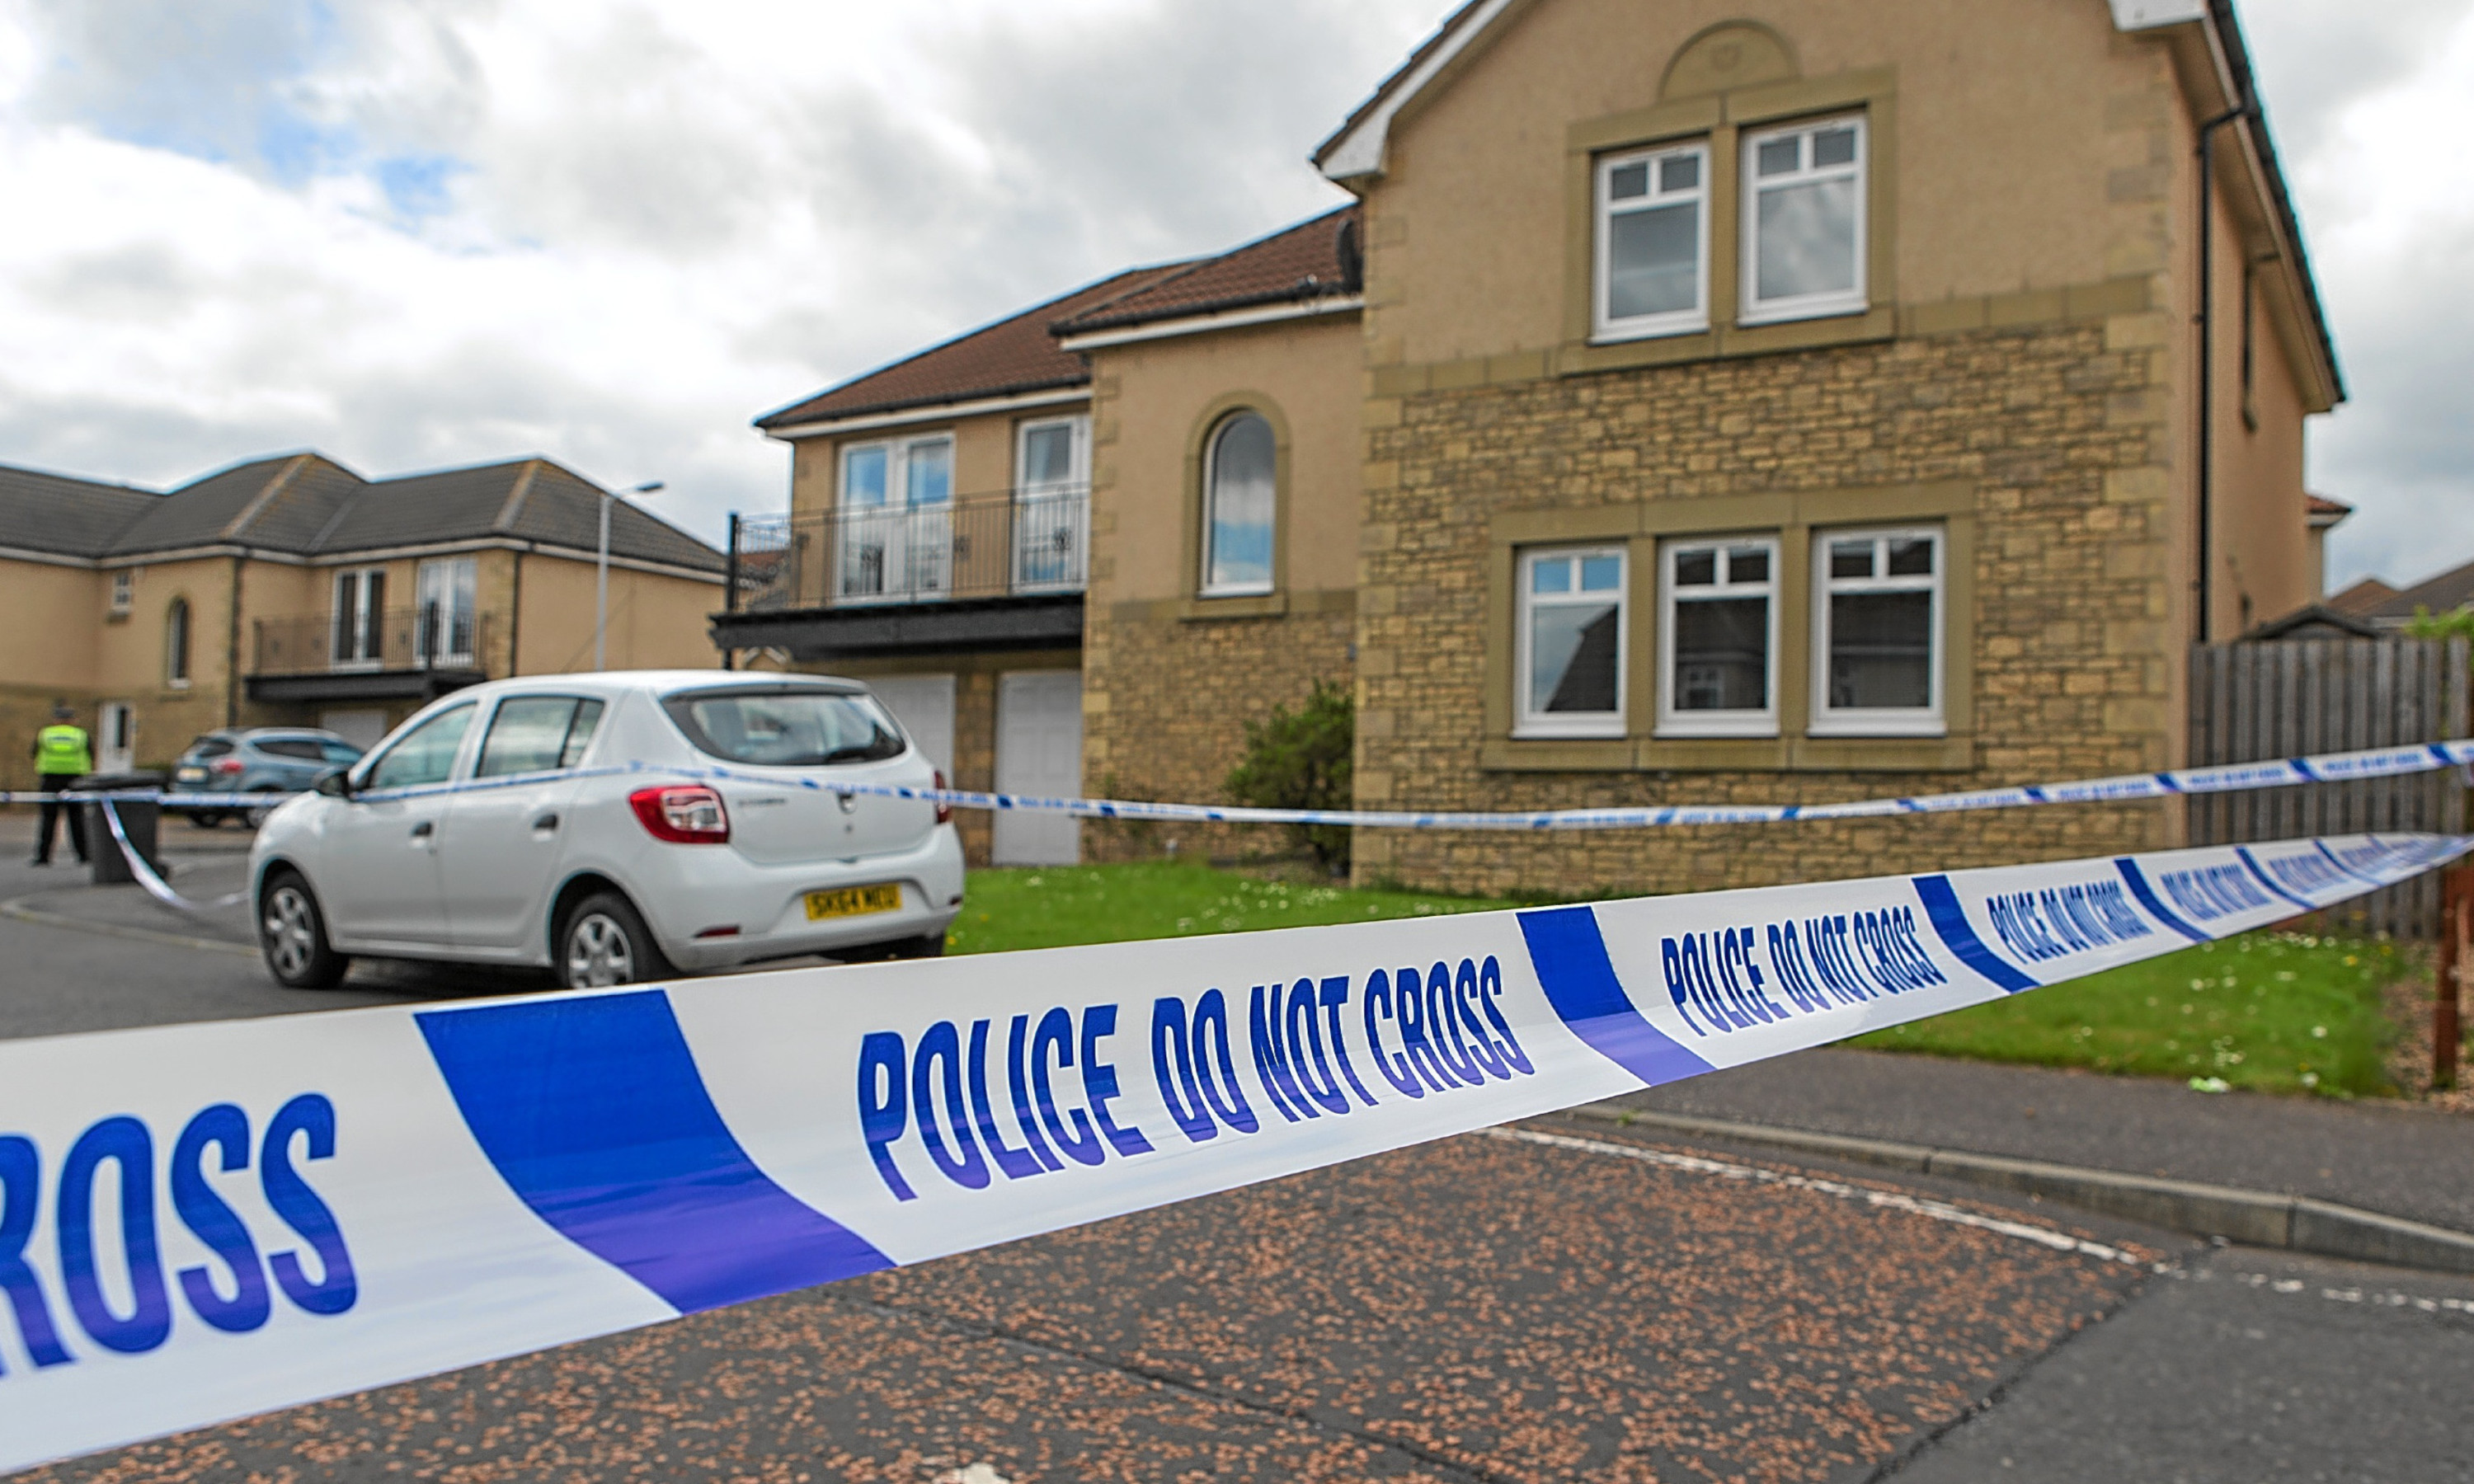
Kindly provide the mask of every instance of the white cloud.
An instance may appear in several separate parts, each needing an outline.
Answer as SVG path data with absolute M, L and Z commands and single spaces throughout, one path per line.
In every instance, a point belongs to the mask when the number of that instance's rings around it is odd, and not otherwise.
M 664 509 L 711 535 L 727 510 L 777 508 L 786 496 L 785 454 L 747 430 L 750 417 L 966 326 L 1127 265 L 1227 246 L 1335 200 L 1305 154 L 1443 15 L 1451 0 L 0 0 L 0 191 L 12 204 L 0 258 L 0 461 L 159 484 L 273 449 L 316 445 L 374 473 L 544 451 L 605 481 L 667 480 Z M 2473 384 L 2474 156 L 2461 147 L 2462 100 L 2474 93 L 2474 0 L 2244 0 L 2244 14 L 2356 401 L 2314 433 L 2313 486 L 2363 509 L 2338 535 L 2333 575 L 2415 576 L 2474 555 L 2474 421 L 2458 388 Z
M 674 491 L 659 508 L 711 535 L 727 510 L 777 507 L 786 496 L 785 455 L 746 428 L 749 418 L 908 349 L 1130 263 L 1221 247 L 1318 208 L 1333 195 L 1303 162 L 1305 151 L 1437 18 L 1439 0 L 1360 2 L 1337 18 L 1318 0 L 1049 0 L 1032 12 L 994 0 L 759 5 L 270 0 L 121 0 L 104 26 L 83 0 L 0 0 L 0 192 L 25 208 L 0 237 L 0 460 L 158 484 L 278 447 L 317 446 L 373 473 L 545 451 L 612 483 L 659 476 Z

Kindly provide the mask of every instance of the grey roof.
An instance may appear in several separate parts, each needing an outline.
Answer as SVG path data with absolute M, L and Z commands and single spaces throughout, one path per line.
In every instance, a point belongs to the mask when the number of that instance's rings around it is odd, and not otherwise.
M 2399 625 L 2413 618 L 2421 609 L 2436 614 L 2444 614 L 2474 604 L 2474 562 L 2468 562 L 2396 592 L 2382 602 L 2358 610 L 2358 614 L 2385 627 Z
M 99 559 L 227 544 L 301 556 L 334 556 L 405 546 L 500 538 L 591 551 L 597 545 L 599 487 L 546 460 L 534 459 L 370 481 L 319 454 L 304 452 L 249 462 L 217 471 L 164 494 L 0 467 L 0 544 Z M 621 499 L 612 509 L 611 550 L 616 555 L 720 573 L 727 563 L 719 552 Z
M 117 537 L 151 512 L 164 497 L 152 491 L 0 465 L 0 546 L 92 559 L 106 555 Z

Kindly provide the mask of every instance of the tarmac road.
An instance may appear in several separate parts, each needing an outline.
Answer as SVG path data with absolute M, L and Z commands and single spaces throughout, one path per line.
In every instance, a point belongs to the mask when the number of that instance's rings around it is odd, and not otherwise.
M 28 1481 L 667 1479 L 1052 1481 L 1191 1479 L 2034 1481 L 2474 1480 L 2462 1407 L 2474 1390 L 2474 1281 L 2231 1249 L 1883 1171 L 1683 1144 L 1599 1123 L 1541 1119 L 1522 1136 L 1476 1135 L 1063 1233 L 296 1410 L 23 1475 Z M 305 996 L 275 988 L 246 951 L 106 937 L 0 917 L 0 1036 L 267 1014 L 476 991 L 452 974 L 377 967 L 343 993 Z M 0 865 L 0 901 L 71 888 L 78 877 L 22 867 Z M 246 930 L 182 923 L 130 897 L 125 926 L 204 938 Z M 206 865 L 182 882 L 206 892 L 217 874 Z

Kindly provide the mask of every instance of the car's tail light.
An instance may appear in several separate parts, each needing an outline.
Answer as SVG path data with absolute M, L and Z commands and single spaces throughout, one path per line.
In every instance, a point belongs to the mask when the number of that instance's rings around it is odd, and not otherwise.
M 720 794 L 704 785 L 668 785 L 640 789 L 629 796 L 629 803 L 645 829 L 659 840 L 691 844 L 727 844 L 730 838 L 730 826 Z
M 245 764 L 239 757 L 227 757 L 216 759 L 210 766 L 212 772 L 219 775 L 237 775 L 244 771 Z
M 953 808 L 949 802 L 939 800 L 934 806 L 934 824 L 943 825 L 952 822 Z M 934 773 L 934 787 L 940 794 L 946 789 L 947 781 L 940 769 Z

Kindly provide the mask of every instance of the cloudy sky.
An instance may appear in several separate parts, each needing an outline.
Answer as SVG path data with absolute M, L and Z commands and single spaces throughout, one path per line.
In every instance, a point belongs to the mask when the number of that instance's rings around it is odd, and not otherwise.
M 1338 201 L 1305 154 L 1449 9 L 1442 0 L 0 0 L 0 462 L 161 486 L 241 457 L 314 445 L 373 475 L 543 451 L 603 482 L 667 481 L 653 508 L 710 537 L 731 512 L 780 508 L 788 456 L 748 430 L 750 417 L 952 332 L 1128 264 L 1225 247 Z M 2244 11 L 2355 399 L 2314 432 L 2313 487 L 2363 508 L 2339 536 L 2331 577 L 2414 578 L 2474 555 L 2474 152 L 2464 147 L 2463 100 L 2474 96 L 2474 0 L 2245 0 Z

